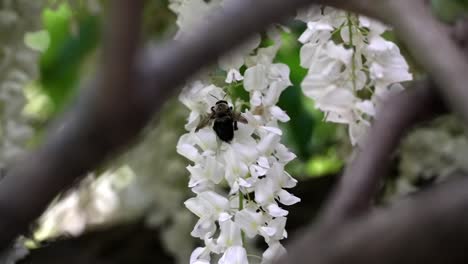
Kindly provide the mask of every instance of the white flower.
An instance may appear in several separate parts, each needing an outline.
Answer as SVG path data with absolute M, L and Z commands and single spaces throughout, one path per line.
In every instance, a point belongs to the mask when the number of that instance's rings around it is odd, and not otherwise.
M 192 253 L 190 259 L 190 264 L 210 264 L 210 251 L 205 247 L 197 247 Z
M 358 17 L 354 15 L 326 7 L 314 6 L 306 10 L 301 11 L 297 18 L 307 23 L 307 29 L 298 40 L 304 44 L 300 53 L 302 67 L 309 69 L 307 76 L 303 80 L 302 87 L 304 94 L 314 100 L 316 108 L 324 112 L 326 121 L 348 125 L 350 140 L 353 145 L 358 144 L 365 135 L 380 103 L 390 93 L 399 90 L 391 87 L 401 82 L 411 80 L 412 76 L 409 72 L 409 67 L 396 45 L 390 41 L 384 39 L 381 35 L 387 30 L 387 26 L 363 16 Z M 349 46 L 348 48 L 332 39 L 331 32 L 340 31 L 341 42 Z M 371 98 L 362 98 L 359 91 L 366 89 L 373 92 Z
M 235 223 L 231 220 L 228 220 L 220 222 L 220 234 L 217 240 L 217 244 L 225 248 L 235 246 L 242 246 L 241 234 L 240 227 Z
M 185 34 L 189 34 L 197 28 L 203 25 L 203 23 L 207 23 L 207 18 L 211 14 L 215 12 L 217 8 L 220 8 L 220 1 L 214 1 L 192 0 L 179 0 L 175 1 L 173 0 L 170 7 L 178 16 L 176 22 L 179 28 L 176 38 L 178 38 Z
M 195 198 L 191 198 L 185 202 L 186 207 L 196 215 L 201 218 L 212 218 L 217 219 L 221 213 L 227 210 L 229 205 L 229 201 L 224 197 L 212 191 L 207 191 L 199 194 Z

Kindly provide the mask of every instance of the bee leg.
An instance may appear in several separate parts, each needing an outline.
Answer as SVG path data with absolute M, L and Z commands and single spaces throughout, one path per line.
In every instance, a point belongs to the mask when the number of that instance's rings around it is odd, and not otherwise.
M 237 121 L 234 121 L 233 123 L 234 127 L 233 125 L 234 130 L 238 130 L 238 126 Z

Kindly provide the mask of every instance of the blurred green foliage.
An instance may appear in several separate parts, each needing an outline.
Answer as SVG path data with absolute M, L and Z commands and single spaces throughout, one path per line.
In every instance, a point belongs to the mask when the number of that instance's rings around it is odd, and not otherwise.
M 100 31 L 100 27 L 99 18 L 85 13 L 74 14 L 66 4 L 61 4 L 57 10 L 46 9 L 43 14 L 43 21 L 45 30 L 47 30 L 50 36 L 50 44 L 48 48 L 41 57 L 40 64 L 40 71 L 41 75 L 40 84 L 43 92 L 49 97 L 52 104 L 52 114 L 59 112 L 68 103 L 75 92 L 86 57 L 96 48 L 99 39 Z M 72 32 L 72 26 L 77 26 L 77 32 Z
M 468 9 L 468 0 L 431 0 L 431 3 L 433 11 L 441 20 L 447 23 L 453 23 L 459 18 L 467 15 Z

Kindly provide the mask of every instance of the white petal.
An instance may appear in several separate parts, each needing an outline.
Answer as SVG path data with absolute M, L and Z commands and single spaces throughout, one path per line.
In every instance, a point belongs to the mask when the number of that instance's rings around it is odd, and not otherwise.
M 270 154 L 274 149 L 279 142 L 280 141 L 280 137 L 276 134 L 272 133 L 269 133 L 269 134 L 261 139 L 257 146 L 259 153 L 264 154 Z
M 284 190 L 280 190 L 278 193 L 279 198 L 279 202 L 285 205 L 292 205 L 297 203 L 301 201 L 301 199 L 288 192 Z
M 369 46 L 368 44 L 367 49 L 371 50 L 375 52 L 380 52 L 391 49 L 393 47 L 393 43 L 390 41 L 385 40 L 383 37 L 376 35 L 374 36 L 372 36 L 369 41 Z
M 244 74 L 244 88 L 248 91 L 260 90 L 259 91 L 266 89 L 268 85 L 266 77 L 266 70 L 264 66 L 262 65 L 256 65 L 258 66 L 251 67 L 246 70 Z
M 274 219 L 272 219 L 269 223 L 268 221 L 268 226 L 275 229 L 275 232 L 271 237 L 276 240 L 280 240 L 286 237 L 287 237 L 287 232 L 286 234 L 285 229 L 287 218 L 285 217 L 278 217 Z
M 212 191 L 204 191 L 206 192 L 199 193 L 196 197 L 188 199 L 184 204 L 191 211 L 200 218 L 210 218 L 214 216 L 216 217 L 221 213 L 228 209 L 229 205 L 229 200 L 226 198 Z
M 216 135 L 212 129 L 208 127 L 206 127 L 196 132 L 194 137 L 193 138 L 194 142 L 204 151 L 211 150 L 213 150 L 217 148 L 217 142 Z
M 239 178 L 239 186 L 241 186 L 245 188 L 250 188 L 252 187 L 252 183 L 242 178 Z
M 237 161 L 239 159 L 247 163 L 251 163 L 255 161 L 257 158 L 259 154 L 257 149 L 255 145 L 255 140 L 251 139 L 251 140 L 242 144 L 238 143 L 233 143 L 231 144 L 233 151 L 234 149 L 234 154 Z M 226 164 L 229 164 L 229 160 L 226 160 Z
M 192 253 L 190 257 L 190 264 L 209 264 L 210 260 L 210 253 L 208 249 L 204 247 L 197 247 Z
M 275 134 L 281 136 L 282 134 L 281 128 L 280 130 L 278 127 L 266 126 L 262 126 L 260 127 L 267 131 Z
M 227 220 L 225 221 L 220 223 L 220 234 L 218 240 L 217 238 L 217 243 L 222 246 L 224 247 L 228 247 L 236 245 L 242 245 L 241 232 L 239 227 L 236 223 L 231 220 Z
M 310 68 L 310 67 L 319 54 L 320 54 L 322 47 L 320 44 L 313 43 L 309 43 L 301 47 L 300 52 L 300 66 L 304 68 Z
M 197 197 L 193 197 L 184 202 L 185 205 L 189 210 L 200 218 L 207 218 L 210 216 L 208 215 L 204 215 L 208 212 L 206 212 L 206 208 L 204 204 L 199 203 Z
M 261 167 L 266 168 L 270 168 L 269 162 L 267 158 L 263 156 L 262 156 L 258 158 L 257 162 Z
M 239 81 L 243 80 L 243 77 L 238 70 L 234 69 L 232 69 L 228 71 L 227 76 L 225 82 L 229 84 L 233 82 L 234 81 Z
M 283 122 L 287 122 L 291 119 L 290 118 L 286 113 L 286 112 L 281 109 L 281 108 L 277 106 L 274 106 L 270 108 L 270 112 L 272 115 L 274 117 L 280 121 Z
M 223 212 L 219 215 L 218 221 L 221 222 L 223 222 L 232 218 L 232 216 L 230 214 Z
M 365 122 L 365 120 L 362 120 L 358 123 L 354 122 L 349 125 L 349 135 L 351 140 L 351 144 L 354 145 L 359 144 L 363 139 L 370 125 L 369 123 Z
M 224 250 L 224 246 L 217 243 L 216 242 L 212 237 L 206 237 L 203 239 L 205 245 L 208 250 L 216 254 L 219 254 L 223 252 Z
M 267 177 L 259 181 L 255 187 L 255 200 L 258 204 L 263 205 L 270 203 L 274 201 L 274 193 L 278 187 L 271 179 Z
M 281 162 L 285 164 L 291 161 L 296 158 L 296 155 L 292 152 L 287 149 L 283 144 L 278 144 L 278 146 L 276 148 L 276 152 L 275 156 L 278 158 L 279 162 Z
M 253 238 L 258 233 L 258 229 L 262 223 L 263 219 L 263 217 L 261 213 L 256 212 L 251 209 L 244 209 L 242 210 L 237 212 L 235 218 L 235 222 L 245 233 L 249 238 Z
M 276 232 L 276 229 L 272 227 L 271 227 L 263 226 L 265 227 L 261 227 L 262 234 L 264 234 L 264 236 L 268 236 L 269 237 L 273 236 Z
M 218 264 L 248 264 L 247 254 L 245 249 L 241 246 L 234 246 L 228 248 L 219 261 Z
M 364 100 L 366 101 L 358 102 L 356 104 L 356 108 L 362 112 L 370 116 L 375 116 L 376 111 L 375 110 L 374 104 L 369 100 Z
M 255 175 L 256 177 L 265 175 L 266 174 L 268 169 L 266 168 L 264 168 L 260 166 L 255 165 L 251 165 L 252 169 L 255 171 Z
M 200 156 L 198 150 L 193 146 L 188 144 L 184 144 L 182 145 L 178 145 L 177 148 L 177 153 L 179 153 L 181 155 L 194 162 L 196 162 L 199 160 Z
M 276 203 L 271 203 L 273 204 L 268 205 L 266 209 L 266 210 L 271 216 L 276 217 L 287 216 L 289 212 L 279 207 Z
M 347 49 L 341 44 L 338 45 L 333 42 L 327 42 L 326 48 L 327 50 L 328 56 L 329 56 L 334 59 L 338 60 L 342 63 L 346 65 L 350 64 L 353 52 L 353 50 L 351 49 Z
M 203 219 L 199 219 L 191 233 L 191 236 L 198 238 L 203 238 L 208 235 L 208 236 L 212 236 L 215 232 L 216 231 L 216 227 L 215 222 L 210 219 L 205 219 L 207 218 Z
M 260 106 L 262 103 L 262 93 L 259 91 L 254 91 L 251 96 L 250 102 L 252 105 L 253 106 Z

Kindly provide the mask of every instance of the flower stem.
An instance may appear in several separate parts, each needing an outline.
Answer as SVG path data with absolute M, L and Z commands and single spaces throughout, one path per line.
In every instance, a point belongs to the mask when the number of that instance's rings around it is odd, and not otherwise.
M 351 67 L 352 67 L 352 77 L 353 90 L 356 90 L 356 65 L 355 63 L 356 49 L 353 42 L 353 35 L 352 28 L 353 30 L 352 14 L 348 12 L 347 15 L 348 28 L 349 32 L 350 45 L 353 50 L 352 57 Z
M 243 206 L 244 198 L 243 194 L 239 189 L 239 211 L 242 210 L 243 210 Z M 245 234 L 241 229 L 241 234 L 242 244 L 245 245 Z

